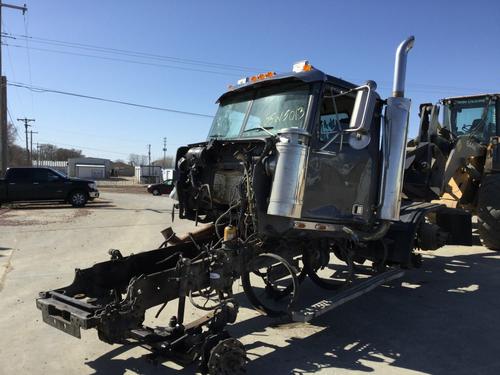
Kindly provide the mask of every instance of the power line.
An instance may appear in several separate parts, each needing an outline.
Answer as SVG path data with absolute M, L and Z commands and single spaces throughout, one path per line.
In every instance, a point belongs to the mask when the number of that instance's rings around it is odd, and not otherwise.
M 118 104 L 141 108 L 149 109 L 180 114 L 187 115 L 202 117 L 207 118 L 213 118 L 213 116 L 211 115 L 185 111 L 167 108 L 141 104 L 125 101 L 117 100 L 82 94 L 53 89 L 32 86 L 24 83 L 14 82 L 8 82 L 7 84 L 11 86 L 23 88 L 39 93 L 52 93 L 76 97 L 87 99 Z
M 436 85 L 421 83 L 417 83 L 407 82 L 406 85 L 409 91 L 428 93 L 443 93 L 447 94 L 452 92 L 457 93 L 463 93 L 464 91 L 487 92 L 495 92 L 498 90 L 493 89 L 466 87 L 447 86 L 441 85 Z M 391 82 L 387 81 L 377 81 L 377 85 L 379 89 L 392 89 Z M 354 81 L 358 79 L 350 78 L 346 77 L 347 80 Z
M 73 134 L 83 135 L 97 137 L 101 136 L 101 134 L 96 133 L 76 131 L 72 131 L 65 129 L 51 127 L 45 131 L 54 130 L 58 132 Z M 8 107 L 7 111 L 11 122 L 16 130 L 16 137 L 20 142 L 24 142 L 24 141 L 19 134 L 19 130 L 17 126 L 12 117 L 12 116 L 10 111 Z M 135 140 L 129 139 L 117 138 L 114 136 L 112 136 L 113 142 L 120 141 L 137 144 L 137 143 L 142 141 L 139 139 L 133 139 Z M 183 146 L 188 143 L 175 143 L 169 145 L 173 146 Z M 98 149 L 100 151 L 102 151 L 111 152 L 107 150 L 102 150 Z M 74 147 L 84 147 L 82 146 L 77 146 L 71 145 Z M 144 139 L 142 142 L 146 142 Z M 125 152 L 120 154 L 126 154 Z
M 184 67 L 164 64 L 152 63 L 141 61 L 125 59 L 94 55 L 43 48 L 31 47 L 29 48 L 32 50 L 67 55 L 94 58 L 103 60 L 112 61 L 165 68 L 213 74 L 235 77 L 241 74 L 230 73 L 222 71 L 217 71 Z M 409 82 L 407 85 L 410 91 L 434 94 L 448 94 L 452 92 L 457 93 L 461 93 L 464 91 L 491 92 L 496 90 L 492 89 L 449 86 L 420 83 L 413 83 Z M 5 46 L 24 49 L 29 47 L 15 44 L 5 43 L 1 43 Z M 384 81 L 379 81 L 379 83 L 386 84 L 390 84 L 390 82 Z M 358 79 L 352 78 L 346 78 L 355 81 Z M 383 86 L 379 86 L 380 89 L 387 88 Z M 261 69 L 261 71 L 268 70 L 270 69 Z
M 241 74 L 235 74 L 202 69 L 184 67 L 164 64 L 155 63 L 124 59 L 102 56 L 85 54 L 81 53 L 64 51 L 41 48 L 31 47 L 31 50 L 60 54 L 76 56 L 94 58 L 103 60 L 121 62 L 158 67 L 175 69 L 187 71 L 191 71 L 205 73 L 213 74 L 236 77 L 237 76 L 241 76 Z M 2 43 L 2 45 L 24 49 L 28 47 L 20 45 L 7 43 Z
M 15 72 L 14 63 L 13 65 L 12 58 L 10 49 L 7 45 L 7 52 L 8 60 L 10 64 L 12 75 L 13 76 L 15 82 L 17 80 Z M 23 101 L 21 96 L 17 90 L 16 91 L 16 95 L 18 99 L 20 105 L 24 108 L 24 101 Z M 2 22 L 2 27 L 4 30 L 8 30 L 7 29 L 6 25 L 3 19 Z M 33 96 L 33 93 L 31 93 L 31 96 Z
M 75 48 L 92 51 L 144 58 L 169 61 L 185 64 L 191 64 L 204 66 L 208 66 L 219 69 L 236 70 L 247 72 L 266 71 L 270 69 L 266 68 L 258 68 L 248 67 L 230 64 L 224 64 L 192 59 L 188 59 L 171 56 L 167 56 L 128 50 L 104 47 L 89 44 L 70 42 L 53 39 L 34 37 L 26 35 L 11 33 L 3 33 L 3 35 L 14 39 L 20 38 L 25 40 L 28 39 L 36 43 L 40 43 L 68 48 Z M 479 88 L 448 86 L 420 83 L 413 83 L 409 82 L 407 86 L 435 89 L 434 92 L 414 89 L 413 91 L 437 93 L 441 92 L 446 92 L 452 90 L 457 92 L 466 90 L 491 92 L 496 90 Z M 69 52 L 44 49 L 38 49 L 42 51 L 73 54 Z M 101 56 L 76 54 L 90 57 L 105 58 Z M 181 67 L 166 66 L 164 67 L 186 69 Z M 136 61 L 124 60 L 126 62 L 142 63 Z M 388 82 L 382 81 L 378 83 L 387 84 Z M 352 80 L 360 80 L 351 77 Z M 17 47 L 24 48 L 22 45 Z M 219 71 L 214 73 L 221 74 Z M 161 64 L 156 65 L 163 66 Z
M 26 50 L 28 66 L 29 82 L 31 86 L 32 84 L 32 71 L 31 64 L 30 51 L 29 42 L 28 38 L 25 40 L 26 44 Z M 26 13 L 23 13 L 24 23 L 25 33 L 27 36 L 29 35 L 28 30 L 28 22 Z M 34 111 L 34 96 L 32 92 L 31 94 L 31 100 L 32 114 Z
M 4 33 L 5 35 L 15 39 L 20 38 L 29 39 L 35 42 L 58 46 L 68 48 L 76 48 L 93 51 L 143 58 L 168 61 L 184 64 L 191 64 L 205 66 L 218 69 L 233 70 L 244 72 L 266 71 L 270 69 L 260 69 L 227 64 L 222 64 L 185 59 L 168 56 L 164 56 L 125 50 L 101 47 L 77 43 L 73 43 L 41 38 L 28 37 L 24 35 Z M 171 65 L 150 63 L 135 60 L 121 59 L 103 56 L 85 54 L 65 51 L 42 48 L 31 47 L 32 50 L 86 57 L 122 62 L 176 69 L 222 75 L 231 76 L 236 76 L 236 74 L 200 69 L 189 68 Z M 417 92 L 440 93 L 446 93 L 450 91 L 459 92 L 468 90 L 473 91 L 495 91 L 490 89 L 436 85 L 421 83 L 408 83 L 408 87 L 416 87 L 412 90 Z M 5 45 L 20 48 L 30 48 L 20 45 L 4 43 Z M 378 83 L 388 83 L 383 80 Z M 425 90 L 425 87 L 432 90 Z
M 32 42 L 70 48 L 76 48 L 84 50 L 108 53 L 143 58 L 168 61 L 191 65 L 207 66 L 219 69 L 232 70 L 250 72 L 265 71 L 270 69 L 243 66 L 239 65 L 213 62 L 197 59 L 190 59 L 173 56 L 162 55 L 137 51 L 113 48 L 99 46 L 88 44 L 64 41 L 53 39 L 34 37 L 26 35 L 18 34 L 4 33 L 4 35 L 15 39 L 19 38 L 24 39 L 30 39 Z

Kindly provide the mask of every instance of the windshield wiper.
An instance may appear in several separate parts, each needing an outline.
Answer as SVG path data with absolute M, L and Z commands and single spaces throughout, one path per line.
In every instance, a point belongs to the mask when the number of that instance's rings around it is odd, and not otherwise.
M 253 128 L 244 130 L 242 133 L 244 133 L 252 131 L 264 131 L 271 135 L 272 136 L 274 136 L 275 135 L 267 130 L 269 129 L 273 129 L 273 127 L 266 127 L 258 126 Z

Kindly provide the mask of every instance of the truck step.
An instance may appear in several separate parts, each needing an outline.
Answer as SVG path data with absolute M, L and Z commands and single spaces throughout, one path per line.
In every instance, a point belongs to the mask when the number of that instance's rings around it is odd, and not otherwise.
M 292 311 L 292 320 L 296 322 L 309 322 L 314 318 L 319 316 L 374 289 L 379 286 L 385 283 L 401 277 L 404 275 L 404 270 L 398 269 L 393 269 L 371 277 L 356 284 L 338 293 L 331 298 L 323 300 L 303 309 L 296 311 Z

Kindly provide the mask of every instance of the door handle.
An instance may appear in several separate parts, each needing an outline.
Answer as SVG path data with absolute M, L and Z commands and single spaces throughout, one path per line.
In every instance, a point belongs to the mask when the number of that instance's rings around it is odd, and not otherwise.
M 38 185 L 40 183 L 38 182 L 33 182 L 34 185 Z

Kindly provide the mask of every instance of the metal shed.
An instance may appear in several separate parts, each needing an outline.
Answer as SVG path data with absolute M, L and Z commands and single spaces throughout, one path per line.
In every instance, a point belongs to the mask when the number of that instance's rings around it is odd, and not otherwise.
M 93 158 L 76 158 L 68 160 L 68 171 L 70 177 L 76 177 L 96 180 L 109 178 L 111 173 L 111 161 L 107 159 Z
M 105 177 L 105 165 L 98 165 L 80 164 L 76 164 L 76 176 L 82 178 L 100 179 L 104 179 Z

